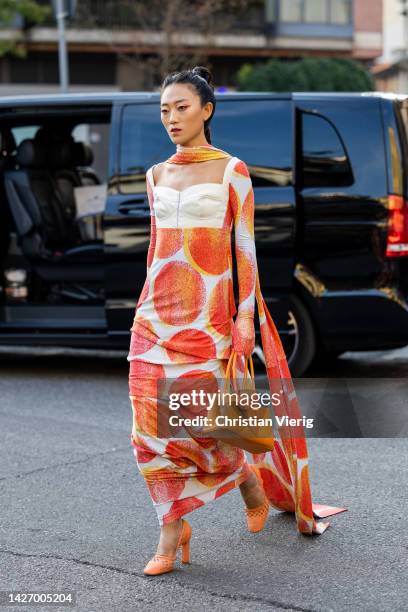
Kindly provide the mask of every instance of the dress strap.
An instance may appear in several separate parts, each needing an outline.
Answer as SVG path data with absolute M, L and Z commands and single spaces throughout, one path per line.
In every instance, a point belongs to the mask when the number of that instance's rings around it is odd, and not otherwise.
M 146 175 L 149 181 L 151 187 L 153 190 L 154 184 L 153 169 L 157 165 L 153 165 L 147 170 Z

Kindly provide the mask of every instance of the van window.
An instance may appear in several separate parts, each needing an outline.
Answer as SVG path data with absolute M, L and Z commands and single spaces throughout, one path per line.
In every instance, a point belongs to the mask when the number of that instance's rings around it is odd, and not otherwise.
M 405 140 L 408 141 L 408 104 L 407 100 L 404 100 L 404 102 L 398 105 L 398 106 L 400 113 L 404 130 Z
M 37 126 L 20 126 L 11 128 L 11 130 L 15 140 L 17 147 L 24 139 L 33 139 L 40 126 L 36 125 Z
M 76 125 L 72 132 L 72 136 L 74 140 L 86 143 L 92 150 L 93 160 L 91 165 L 102 183 L 107 182 L 107 175 L 109 155 L 110 138 L 110 125 L 104 123 L 98 124 L 94 123 L 90 124 L 86 123 L 82 123 Z
M 324 187 L 331 186 L 335 187 L 348 186 L 353 183 L 353 177 L 351 167 L 343 144 L 337 132 L 331 123 L 322 116 L 308 113 L 302 113 L 302 183 L 304 187 Z
M 175 152 L 175 146 L 170 140 L 161 122 L 160 111 L 160 105 L 156 104 L 132 104 L 123 106 L 120 129 L 119 154 L 119 188 L 122 193 L 143 193 L 145 189 L 145 174 L 150 166 L 165 160 Z
M 404 194 L 404 176 L 406 182 L 406 160 L 408 157 L 408 99 L 404 98 L 395 101 L 394 105 L 395 109 L 395 119 L 396 125 L 395 129 L 392 125 L 388 126 L 389 145 L 391 168 L 392 172 L 390 178 L 390 192 L 394 194 Z M 405 186 L 405 192 L 408 192 L 407 184 Z
M 241 159 L 248 165 L 254 187 L 279 187 L 293 185 L 292 140 L 292 101 L 288 99 L 267 99 L 263 100 L 223 101 L 217 102 L 216 112 L 212 121 L 212 135 L 214 135 L 215 145 Z
M 212 139 L 212 144 L 243 160 L 248 166 L 254 187 L 263 186 L 269 187 L 293 185 L 292 156 L 292 141 L 291 100 L 279 99 L 228 101 L 217 98 L 216 110 L 210 126 Z M 175 152 L 176 146 L 172 143 L 161 122 L 159 103 L 152 104 L 127 105 L 123 108 L 120 135 L 119 169 L 120 173 L 120 189 L 122 193 L 141 193 L 145 188 L 145 174 L 149 167 L 165 160 Z

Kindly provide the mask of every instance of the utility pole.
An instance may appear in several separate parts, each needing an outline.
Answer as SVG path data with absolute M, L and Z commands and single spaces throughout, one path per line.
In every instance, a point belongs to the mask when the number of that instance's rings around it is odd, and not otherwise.
M 408 53 L 408 0 L 400 0 L 401 6 L 402 4 L 400 13 L 402 16 L 404 20 L 404 46 L 403 53 L 404 57 L 406 57 Z
M 54 12 L 58 27 L 59 51 L 59 74 L 61 91 L 64 93 L 68 91 L 69 83 L 69 70 L 65 30 L 65 21 L 66 17 L 73 18 L 76 10 L 76 0 L 52 0 Z
M 64 93 L 68 92 L 69 82 L 69 72 L 66 43 L 65 32 L 65 18 L 67 14 L 64 10 L 64 0 L 57 0 L 56 5 L 56 16 L 58 27 L 59 62 L 59 75 L 61 92 Z

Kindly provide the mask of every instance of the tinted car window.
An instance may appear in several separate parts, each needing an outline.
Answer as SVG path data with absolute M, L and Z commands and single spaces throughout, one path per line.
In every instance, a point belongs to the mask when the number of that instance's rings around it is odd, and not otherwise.
M 91 166 L 96 173 L 102 183 L 105 183 L 107 179 L 107 171 L 108 167 L 110 126 L 109 124 L 85 123 L 77 124 L 72 132 L 72 136 L 76 142 L 77 141 L 85 143 L 92 149 L 93 159 Z
M 224 101 L 217 103 L 216 113 L 212 121 L 212 132 L 215 140 L 214 144 L 245 161 L 249 168 L 254 186 L 285 186 L 293 183 L 292 164 L 292 109 L 291 100 L 272 100 Z
M 217 98 L 216 111 L 211 123 L 212 144 L 243 160 L 248 165 L 254 186 L 276 186 L 289 185 L 293 183 L 292 168 L 291 100 L 261 100 L 227 101 Z M 127 105 L 123 108 L 120 135 L 120 190 L 124 193 L 136 193 L 144 190 L 145 173 L 150 166 L 165 160 L 175 152 L 176 146 L 172 143 L 161 122 L 159 103 L 152 104 Z
M 17 146 L 25 139 L 33 139 L 40 126 L 36 125 L 37 126 L 25 126 L 13 127 L 11 130 L 15 140 Z
M 119 185 L 121 193 L 139 193 L 145 191 L 145 174 L 149 167 L 166 159 L 174 153 L 176 147 L 169 138 L 161 122 L 159 103 L 152 104 L 126 105 L 122 110 L 120 133 L 119 172 Z
M 330 122 L 320 115 L 303 113 L 302 118 L 302 182 L 304 187 L 348 186 L 354 182 L 350 164 L 344 147 L 338 133 Z

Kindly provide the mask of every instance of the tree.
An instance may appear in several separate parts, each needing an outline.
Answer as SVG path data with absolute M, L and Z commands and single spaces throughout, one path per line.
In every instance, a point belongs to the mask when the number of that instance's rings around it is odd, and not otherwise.
M 375 89 L 373 77 L 363 65 L 355 60 L 343 58 L 315 58 L 308 57 L 293 61 L 285 61 L 274 58 L 263 64 L 253 66 L 248 64 L 243 64 L 237 74 L 238 89 L 242 91 L 274 91 L 278 92 L 297 91 L 371 91 Z
M 127 27 L 135 32 L 133 42 L 124 50 L 120 45 L 110 41 L 108 35 L 106 44 L 120 58 L 138 70 L 144 67 L 146 74 L 154 75 L 152 80 L 159 82 L 170 72 L 183 70 L 198 64 L 204 64 L 211 68 L 208 57 L 215 45 L 214 36 L 233 31 L 236 24 L 245 19 L 252 10 L 263 6 L 264 0 L 167 0 L 107 0 L 102 17 L 92 11 L 93 4 L 89 0 L 78 3 L 76 21 L 82 27 L 104 28 L 109 20 L 120 22 L 120 29 Z M 201 45 L 193 46 L 189 41 L 192 33 L 201 38 Z M 145 47 L 150 45 L 154 40 L 154 52 L 146 52 Z M 114 31 L 115 26 L 109 28 Z
M 12 26 L 14 21 L 17 16 L 21 16 L 30 23 L 34 24 L 41 23 L 50 15 L 51 11 L 50 7 L 46 6 L 42 6 L 34 0 L 0 0 L 0 25 L 3 29 Z M 26 48 L 24 38 L 24 34 L 20 31 L 12 32 L 10 38 L 4 38 L 0 39 L 0 56 L 10 53 L 19 57 L 25 57 L 26 53 Z M 10 36 L 10 29 L 6 34 Z

